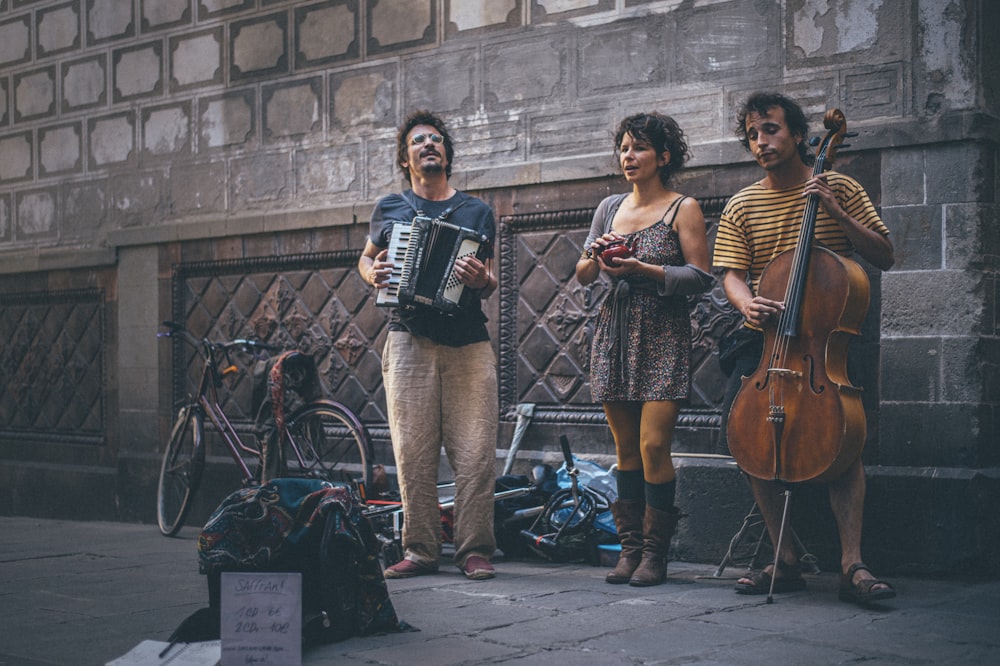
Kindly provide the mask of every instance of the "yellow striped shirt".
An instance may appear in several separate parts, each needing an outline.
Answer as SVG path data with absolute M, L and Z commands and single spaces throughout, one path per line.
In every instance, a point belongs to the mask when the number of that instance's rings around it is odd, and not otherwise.
M 793 249 L 798 239 L 806 202 L 802 194 L 803 185 L 781 190 L 768 190 L 758 182 L 744 188 L 729 200 L 721 216 L 714 249 L 713 264 L 718 267 L 749 271 L 752 289 L 756 293 L 761 273 L 774 257 L 786 250 Z M 827 181 L 846 213 L 864 226 L 884 235 L 889 233 L 864 188 L 854 178 L 829 170 Z M 846 235 L 820 204 L 818 208 L 814 238 L 819 244 L 841 255 L 848 256 L 855 250 Z

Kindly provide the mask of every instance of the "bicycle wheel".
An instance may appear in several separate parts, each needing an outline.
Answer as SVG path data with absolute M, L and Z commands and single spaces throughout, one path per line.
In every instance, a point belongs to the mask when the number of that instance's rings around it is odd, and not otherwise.
M 371 482 L 372 471 L 371 448 L 367 431 L 362 423 L 349 409 L 334 401 L 317 401 L 304 406 L 290 417 L 286 426 L 286 431 L 292 450 L 288 458 L 289 471 L 294 475 L 311 476 L 333 482 L 359 483 L 366 487 Z
M 174 536 L 183 525 L 193 497 L 199 486 L 205 464 L 205 454 L 203 434 L 203 417 L 198 407 L 187 405 L 182 407 L 175 422 L 168 445 L 164 453 L 159 479 L 157 495 L 157 521 L 161 533 L 166 536 Z

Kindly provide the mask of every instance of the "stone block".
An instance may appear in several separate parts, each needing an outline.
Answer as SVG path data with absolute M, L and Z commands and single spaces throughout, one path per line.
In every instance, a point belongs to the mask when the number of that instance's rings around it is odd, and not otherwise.
M 397 120 L 398 107 L 397 100 L 399 93 L 397 85 L 398 68 L 395 62 L 379 66 L 333 73 L 329 79 L 330 101 L 330 130 L 352 131 L 359 126 L 375 128 L 394 128 Z
M 191 152 L 191 110 L 189 101 L 180 103 L 142 109 L 142 125 L 141 130 L 143 155 L 149 157 L 181 157 Z
M 663 49 L 664 43 L 671 43 L 672 24 L 668 24 L 661 16 L 647 16 L 640 19 L 621 21 L 590 29 L 578 35 L 576 53 L 578 87 L 580 98 L 598 98 L 633 91 L 637 88 L 654 88 L 665 85 L 670 79 L 670 71 L 673 49 Z M 623 49 L 628 55 L 623 58 Z
M 979 270 L 1000 271 L 1000 206 L 995 204 L 958 203 L 944 206 L 944 243 L 945 247 L 944 264 L 948 269 Z
M 934 174 L 933 178 L 927 178 L 926 203 L 957 203 L 983 201 L 986 192 L 993 198 L 995 171 L 990 167 L 991 161 L 989 154 L 993 149 L 979 142 L 965 142 L 935 145 L 925 151 L 924 174 Z
M 0 127 L 5 126 L 9 123 L 10 119 L 9 106 L 9 84 L 8 79 L 5 77 L 0 79 Z
M 943 383 L 942 400 L 946 402 L 975 403 L 982 401 L 1000 402 L 1000 394 L 996 393 L 997 368 L 1000 363 L 1000 346 L 995 338 L 971 337 L 950 337 L 942 339 L 942 377 Z
M 979 275 L 963 271 L 941 270 L 931 273 L 925 271 L 887 272 L 882 277 L 882 335 L 887 336 L 934 335 L 962 335 L 977 334 L 982 330 L 984 317 L 987 312 L 982 300 L 983 278 Z
M 192 0 L 140 0 L 141 31 L 146 32 L 171 28 L 190 23 L 192 16 L 190 5 Z
M 117 103 L 161 94 L 163 90 L 163 82 L 161 73 L 163 45 L 162 41 L 156 41 L 114 50 L 112 58 L 113 92 L 113 101 Z
M 108 204 L 107 183 L 104 179 L 96 181 L 70 182 L 61 183 L 59 187 L 59 197 L 62 213 L 62 234 L 68 238 L 92 237 L 94 232 L 103 226 L 108 216 Z
M 895 262 L 892 271 L 931 271 L 939 269 L 943 266 L 942 206 L 938 205 L 905 205 L 901 206 L 883 206 L 881 212 L 883 221 L 890 230 L 890 238 L 893 242 Z
M 870 62 L 886 62 L 907 58 L 909 51 L 905 38 L 909 33 L 904 30 L 910 15 L 902 6 L 889 3 L 838 4 L 822 8 L 809 2 L 794 11 L 789 10 L 788 58 L 794 67 L 802 67 L 841 62 L 849 54 Z
M 675 84 L 695 83 L 703 85 L 723 79 L 737 80 L 751 78 L 756 81 L 780 80 L 782 75 L 781 30 L 782 20 L 781 5 L 773 3 L 736 3 L 722 3 L 678 13 L 671 40 L 665 42 L 662 48 L 676 51 L 675 70 L 670 78 Z
M 139 226 L 151 226 L 163 219 L 164 185 L 163 173 L 152 171 L 133 171 L 113 176 L 112 181 L 112 198 L 111 207 L 112 221 L 115 227 L 120 228 Z
M 39 177 L 44 177 L 82 171 L 82 132 L 80 123 L 45 128 L 38 129 L 39 154 Z
M 31 61 L 31 33 L 30 14 L 25 14 L 11 20 L 0 22 L 0 66 L 5 68 Z
M 199 99 L 198 119 L 198 150 L 204 150 L 232 146 L 252 147 L 256 132 L 256 124 L 254 94 L 254 90 L 239 90 L 218 96 Z
M 883 150 L 881 173 L 882 191 L 881 203 L 884 217 L 886 207 L 898 205 L 903 206 L 921 205 L 926 203 L 924 160 L 924 151 L 920 148 L 902 148 Z
M 57 197 L 54 189 L 45 189 L 21 192 L 16 193 L 16 216 L 17 220 L 16 237 L 19 240 L 55 238 L 58 234 Z
M 307 79 L 264 87 L 262 91 L 262 128 L 265 141 L 274 141 L 290 139 L 300 140 L 312 133 L 321 133 L 323 128 L 322 110 L 323 106 L 323 83 L 321 77 Z
M 276 203 L 290 199 L 294 190 L 289 154 L 265 154 L 251 157 L 231 160 L 230 169 L 231 208 L 235 211 L 266 204 Z
M 880 457 L 876 464 L 900 466 L 976 467 L 987 463 L 981 457 L 980 446 L 985 443 L 982 438 L 991 433 L 982 426 L 991 424 L 983 421 L 982 405 L 970 403 L 928 403 L 922 402 L 902 403 L 883 401 L 880 406 L 879 419 L 879 430 L 882 435 L 879 444 Z
M 224 71 L 222 66 L 224 34 L 222 26 L 214 29 L 171 37 L 169 42 L 170 62 L 170 89 L 172 93 L 200 86 L 222 84 L 224 80 Z
M 562 110 L 548 114 L 533 116 L 530 120 L 530 142 L 528 146 L 528 156 L 541 159 L 576 154 L 604 154 L 608 169 L 617 170 L 618 166 L 613 153 L 614 147 L 613 132 L 618 120 L 612 116 L 613 109 L 607 106 L 588 106 L 576 112 Z
M 100 54 L 61 64 L 62 96 L 62 112 L 68 112 L 86 109 L 105 104 L 107 100 L 107 61 L 106 54 Z
M 126 163 L 134 157 L 135 147 L 135 121 L 132 111 L 88 119 L 89 159 L 89 169 L 96 169 Z
M 405 187 L 401 183 L 401 172 L 396 162 L 396 148 L 394 138 L 383 140 L 370 140 L 366 142 L 366 156 L 368 176 L 365 183 L 365 199 L 372 201 L 390 192 Z M 358 219 L 365 222 L 369 221 L 372 207 L 368 206 L 359 210 Z
M 294 50 L 296 70 L 351 62 L 359 59 L 362 40 L 359 5 L 347 0 L 327 0 L 326 2 L 295 8 Z
M 59 6 L 39 9 L 36 16 L 36 49 L 38 58 L 52 56 L 72 50 L 79 49 L 82 43 L 82 36 L 80 28 L 81 15 L 80 10 L 80 0 L 74 0 Z
M 87 0 L 87 23 L 88 45 L 93 45 L 134 36 L 135 32 L 135 24 L 133 10 L 133 0 Z
M 30 120 L 36 120 L 54 115 L 56 109 L 55 92 L 56 80 L 56 72 L 55 65 L 31 71 L 15 74 L 13 78 L 14 102 L 14 118 L 15 122 Z
M 881 399 L 894 402 L 914 402 L 931 403 L 942 400 L 942 339 L 937 337 L 891 338 L 884 337 L 881 342 Z
M 642 111 L 657 111 L 673 117 L 684 132 L 688 144 L 692 149 L 695 144 L 715 142 L 721 137 L 729 140 L 732 136 L 727 119 L 723 117 L 720 95 L 716 92 L 703 93 L 693 90 L 685 89 L 676 92 L 669 98 L 662 98 L 648 104 Z M 622 105 L 622 116 L 641 111 L 630 105 Z M 695 153 L 692 157 L 692 162 L 700 156 Z
M 283 12 L 266 16 L 234 22 L 229 26 L 230 62 L 230 80 L 235 82 L 250 78 L 271 77 L 288 72 L 289 60 L 287 49 L 287 38 L 288 24 L 287 13 Z
M 172 168 L 170 177 L 167 183 L 167 191 L 171 216 L 179 216 L 226 212 L 226 162 L 219 161 L 206 164 L 186 165 L 180 168 Z
M 391 2 L 369 2 L 365 4 L 367 11 L 367 54 L 380 56 L 392 51 L 437 43 L 437 9 L 439 3 L 435 0 L 395 0 Z
M 522 26 L 521 8 L 519 0 L 481 0 L 471 2 L 467 0 L 445 0 L 445 37 L 451 37 L 459 35 L 478 34 L 490 29 L 501 29 Z
M 569 64 L 574 47 L 568 32 L 557 31 L 545 38 L 519 39 L 487 44 L 483 49 L 483 94 L 488 107 L 499 110 L 515 107 L 523 108 L 543 102 L 559 106 L 560 100 L 567 100 L 569 81 Z
M 33 149 L 34 143 L 32 133 L 29 131 L 0 137 L 0 154 L 4 155 L 0 163 L 0 183 L 4 184 L 22 181 L 30 179 L 33 174 Z

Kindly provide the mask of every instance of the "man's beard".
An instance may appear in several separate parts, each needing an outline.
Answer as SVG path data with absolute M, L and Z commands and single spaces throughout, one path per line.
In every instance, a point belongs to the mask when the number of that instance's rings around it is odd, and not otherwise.
M 444 165 L 439 161 L 428 162 L 424 161 L 420 163 L 420 170 L 423 174 L 432 175 L 438 174 L 444 171 Z

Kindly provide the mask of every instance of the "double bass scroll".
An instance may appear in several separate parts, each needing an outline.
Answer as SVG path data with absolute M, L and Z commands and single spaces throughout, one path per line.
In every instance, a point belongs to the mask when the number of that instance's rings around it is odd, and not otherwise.
M 757 479 L 794 483 L 814 481 L 825 482 L 838 478 L 861 453 L 866 435 L 866 424 L 860 389 L 851 384 L 847 372 L 847 347 L 852 336 L 860 335 L 860 327 L 868 308 L 870 287 L 866 273 L 856 262 L 813 244 L 819 197 L 813 194 L 807 200 L 796 248 L 780 253 L 763 269 L 757 295 L 786 304 L 779 318 L 764 325 L 764 351 L 755 372 L 744 380 L 731 408 L 727 431 L 730 453 L 744 472 Z M 813 177 L 822 173 L 846 134 L 846 119 L 838 109 L 828 111 L 823 123 L 829 131 L 818 148 Z

